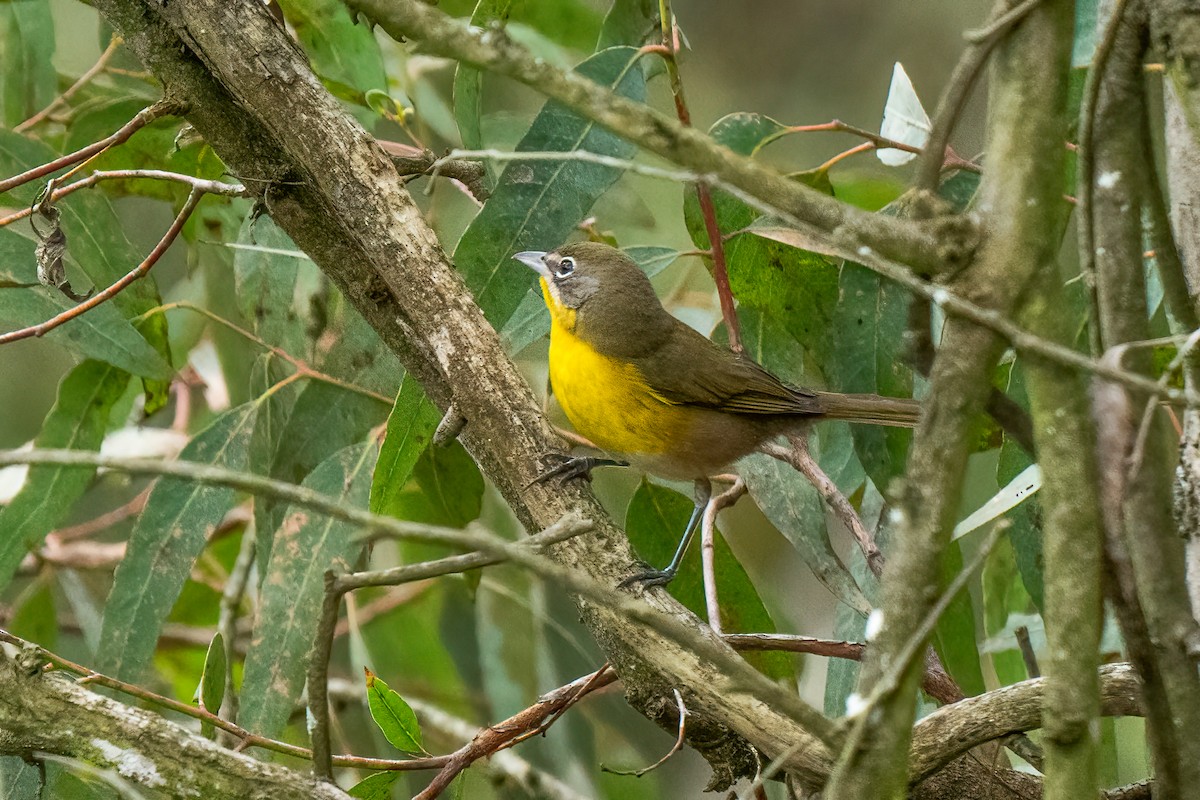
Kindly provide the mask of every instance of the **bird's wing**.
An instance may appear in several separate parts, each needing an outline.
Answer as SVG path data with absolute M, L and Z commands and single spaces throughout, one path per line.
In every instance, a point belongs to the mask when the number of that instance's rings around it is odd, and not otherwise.
M 709 408 L 724 412 L 755 415 L 797 414 L 822 414 L 821 402 L 815 393 L 789 386 L 753 361 L 714 344 L 683 323 L 678 323 L 678 327 L 653 356 L 637 360 L 639 368 L 652 391 L 666 401 L 674 404 Z

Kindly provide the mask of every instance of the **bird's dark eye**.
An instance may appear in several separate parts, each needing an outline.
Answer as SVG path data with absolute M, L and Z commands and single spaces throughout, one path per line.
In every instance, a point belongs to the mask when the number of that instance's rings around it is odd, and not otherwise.
M 557 267 L 554 272 L 555 277 L 560 278 L 564 278 L 570 276 L 573 272 L 576 265 L 574 259 L 570 257 L 564 257 L 560 259 Z

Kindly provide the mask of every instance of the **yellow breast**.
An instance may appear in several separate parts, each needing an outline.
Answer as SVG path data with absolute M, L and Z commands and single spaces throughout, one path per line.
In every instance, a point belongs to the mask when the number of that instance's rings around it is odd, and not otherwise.
M 635 366 L 599 353 L 574 334 L 574 311 L 559 307 L 547 296 L 552 318 L 549 360 L 550 378 L 556 398 L 578 433 L 610 453 L 631 456 L 664 454 L 684 435 L 689 424 L 688 415 L 653 392 Z

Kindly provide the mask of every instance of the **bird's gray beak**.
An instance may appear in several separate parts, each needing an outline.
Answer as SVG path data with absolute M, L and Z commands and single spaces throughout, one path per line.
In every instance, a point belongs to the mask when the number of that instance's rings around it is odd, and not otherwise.
M 524 264 L 535 271 L 542 277 L 548 279 L 552 277 L 549 268 L 545 262 L 546 252 L 542 251 L 524 251 L 514 255 L 513 258 Z

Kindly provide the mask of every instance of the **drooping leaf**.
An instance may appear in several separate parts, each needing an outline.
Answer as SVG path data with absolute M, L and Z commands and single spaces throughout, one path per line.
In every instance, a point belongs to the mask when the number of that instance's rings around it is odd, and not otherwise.
M 752 497 L 766 516 L 794 547 L 816 578 L 840 600 L 863 615 L 869 613 L 870 605 L 844 563 L 833 548 L 826 528 L 824 503 L 814 487 L 789 466 L 771 457 L 759 454 L 746 457 L 739 465 L 739 472 L 746 481 Z
M 237 307 L 254 332 L 269 344 L 280 348 L 291 355 L 303 358 L 308 357 L 308 327 L 310 322 L 296 303 L 297 286 L 303 274 L 303 285 L 316 284 L 317 267 L 309 260 L 283 254 L 297 249 L 291 239 L 265 214 L 256 219 L 249 215 L 238 233 L 237 243 L 244 246 L 236 249 L 233 261 Z
M 215 714 L 219 712 L 224 699 L 227 665 L 224 639 L 219 630 L 213 637 L 207 650 L 197 694 L 201 706 L 208 711 Z M 202 733 L 209 738 L 215 738 L 215 727 L 206 720 L 202 720 Z
M 1072 68 L 1085 68 L 1090 66 L 1093 58 L 1096 46 L 1099 0 L 1079 0 L 1075 5 L 1075 22 L 1071 64 Z
M 907 365 L 904 340 L 910 298 L 907 291 L 859 265 L 847 262 L 841 268 L 839 279 L 839 300 L 833 309 L 827 348 L 821 365 L 831 386 L 838 391 L 870 393 L 893 397 L 911 397 L 913 389 L 912 371 Z M 885 491 L 892 479 L 903 471 L 912 434 L 908 429 L 866 425 L 850 425 L 851 431 L 861 463 L 877 486 Z
M 507 352 L 511 355 L 519 353 L 535 341 L 548 334 L 550 329 L 549 315 L 540 292 L 536 290 L 527 293 L 500 332 Z M 623 249 L 642 269 L 651 279 L 679 258 L 679 252 L 671 248 L 655 246 L 636 246 Z
M 480 513 L 485 483 L 477 466 L 460 443 L 454 442 L 445 447 L 429 446 L 420 455 L 413 467 L 411 479 L 398 491 L 389 491 L 389 511 L 398 518 L 431 524 L 460 527 L 477 518 Z M 411 563 L 444 554 L 444 548 L 412 542 L 401 542 L 400 548 L 406 562 Z
M 365 677 L 369 708 L 373 719 L 391 744 L 398 749 L 407 753 L 419 753 L 424 751 L 420 728 L 414 712 L 398 693 L 389 688 L 387 684 L 366 668 Z
M 96 471 L 93 467 L 32 466 L 24 486 L 7 506 L 0 510 L 0 586 L 7 585 L 26 552 L 40 547 L 47 534 L 64 519 L 76 501 L 85 491 Z M 82 363 L 69 372 L 60 383 L 57 402 L 49 413 L 35 442 L 36 447 L 87 450 L 98 450 L 104 438 L 112 409 L 129 384 L 129 373 L 107 364 L 90 360 Z
M 53 589 L 54 578 L 43 572 L 20 596 L 16 602 L 10 618 L 6 624 L 6 629 L 15 635 L 51 651 L 56 650 L 59 628 L 57 606 Z
M 57 75 L 51 66 L 55 48 L 55 29 L 48 0 L 21 0 L 0 4 L 0 50 L 5 54 L 0 63 L 0 100 L 2 104 L 4 127 L 11 128 L 40 111 L 52 101 L 57 93 Z
M 453 257 L 489 321 L 498 328 L 504 325 L 535 282 L 533 273 L 511 260 L 517 251 L 536 249 L 547 250 L 562 243 L 585 216 L 597 198 L 622 175 L 619 169 L 575 161 L 510 162 L 502 173 L 493 194 L 463 234 Z M 627 158 L 635 154 L 635 147 L 553 101 L 548 101 L 516 149 L 520 151 L 586 151 Z M 602 51 L 578 66 L 577 73 L 634 100 L 643 100 L 645 87 L 641 70 L 636 68 L 637 50 L 623 47 Z
M 1011 544 L 1008 540 L 1001 538 L 990 555 L 981 572 L 982 595 L 984 611 L 985 634 L 990 638 L 1005 630 L 1011 613 L 1027 614 L 1031 608 L 1031 601 L 1020 580 Z M 1002 685 L 1010 685 L 1028 678 L 1021 653 L 1014 648 L 990 653 L 993 668 Z
M 693 502 L 677 492 L 643 481 L 631 501 L 626 513 L 625 529 L 630 540 L 640 557 L 655 567 L 665 567 L 673 554 L 693 508 Z M 715 566 L 717 591 L 722 615 L 721 624 L 725 632 L 774 632 L 775 625 L 751 581 L 718 531 L 716 537 Z M 703 619 L 706 615 L 699 538 L 698 534 L 681 564 L 676 577 L 668 586 L 669 593 Z M 792 679 L 794 671 L 789 658 L 778 653 L 748 653 L 747 658 L 761 671 L 774 678 Z
M 127 555 L 117 569 L 104 614 L 101 647 L 97 656 L 98 670 L 125 680 L 136 680 L 149 663 L 163 625 L 209 536 L 232 506 L 235 490 L 219 486 L 201 484 L 179 478 L 163 477 L 154 486 L 129 541 Z M 244 470 L 257 406 L 249 402 L 219 415 L 210 425 L 194 437 L 179 455 L 181 460 L 217 465 L 234 470 Z
M 264 448 L 272 454 L 269 475 L 298 484 L 320 463 L 338 450 L 361 441 L 371 429 L 385 421 L 389 407 L 380 399 L 325 382 L 313 380 L 303 386 L 282 425 L 272 448 L 264 439 Z M 404 373 L 395 357 L 357 312 L 347 309 L 339 337 L 318 367 L 323 371 L 348 383 L 393 397 Z M 258 561 L 264 565 L 269 558 L 274 533 L 282 521 L 282 510 L 277 503 L 256 501 L 256 523 L 258 527 Z
M 1039 612 L 1044 609 L 1044 562 L 1040 502 L 1035 496 L 1017 506 L 1007 516 L 1009 523 L 1008 538 L 1011 543 L 1017 568 L 1025 588 Z M 1006 485 L 1032 464 L 1028 454 L 1006 434 L 1002 441 L 997 468 L 997 480 L 999 485 Z M 1028 407 L 1023 371 L 1019 359 L 1010 370 L 1007 395 L 1024 407 Z
M 374 473 L 370 495 L 370 510 L 375 514 L 397 515 L 395 499 L 407 483 L 419 458 L 429 445 L 441 415 L 436 406 L 426 398 L 419 384 L 410 376 L 405 376 L 387 423 L 387 432 Z
M 973 605 L 969 592 L 963 591 L 956 596 L 939 619 L 933 635 L 933 645 L 950 675 L 954 678 L 966 695 L 971 696 L 981 694 L 986 690 L 981 668 Z M 951 542 L 943 551 L 941 562 L 943 570 L 942 585 L 946 585 L 963 569 L 963 556 L 958 542 Z
M 351 540 L 356 526 L 298 507 L 289 507 L 276 533 L 267 570 L 261 581 L 261 599 L 243 676 L 242 695 L 255 701 L 242 707 L 238 722 L 251 731 L 270 737 L 275 737 L 300 699 L 325 590 L 324 575 L 329 569 L 347 571 L 363 544 Z M 312 470 L 302 486 L 337 499 L 346 506 L 361 509 L 367 506 L 371 472 L 379 452 L 374 444 L 357 444 L 339 451 Z
M 463 148 L 480 149 L 484 146 L 481 129 L 482 107 L 482 89 L 483 75 L 481 71 L 460 61 L 456 68 L 453 87 L 453 110 Z M 479 0 L 470 18 L 470 25 L 479 27 L 495 24 L 503 25 L 509 15 L 513 0 Z

